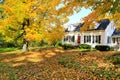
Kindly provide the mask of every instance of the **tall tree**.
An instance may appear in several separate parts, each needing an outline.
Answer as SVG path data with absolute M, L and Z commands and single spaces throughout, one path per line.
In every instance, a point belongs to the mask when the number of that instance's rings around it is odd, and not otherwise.
M 48 39 L 48 36 L 44 37 L 46 34 L 52 36 L 56 36 L 54 35 L 58 30 L 56 29 L 60 29 L 63 24 L 67 21 L 67 18 L 62 16 L 64 16 L 64 14 L 61 15 L 56 8 L 61 2 L 60 0 L 7 0 L 0 4 L 0 8 L 3 9 L 2 14 L 3 16 L 4 14 L 6 18 L 0 20 L 0 28 L 4 28 L 3 27 L 5 28 L 0 30 L 3 30 L 1 31 L 6 37 L 6 39 L 7 41 L 9 37 L 9 41 L 15 40 L 19 38 L 23 39 L 21 40 L 24 44 L 23 48 L 24 48 L 25 51 L 28 50 L 28 46 L 29 42 L 35 40 L 39 41 L 43 39 L 50 40 L 52 39 Z M 59 38 L 57 37 L 50 37 L 54 39 Z M 63 30 L 59 30 L 60 34 Z M 61 21 L 61 17 L 64 18 Z M 59 28 L 53 28 L 55 27 L 61 27 Z M 60 36 L 61 38 L 63 34 L 61 34 Z M 12 32 L 9 32 L 10 31 Z M 52 35 L 51 33 L 52 32 Z

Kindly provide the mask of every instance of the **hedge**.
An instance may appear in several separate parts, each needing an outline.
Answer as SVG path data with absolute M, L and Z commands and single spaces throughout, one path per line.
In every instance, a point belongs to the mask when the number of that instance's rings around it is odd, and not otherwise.
M 87 44 L 80 44 L 79 47 L 81 49 L 91 49 L 91 46 Z
M 74 46 L 71 44 L 65 44 L 61 46 L 65 49 L 73 49 Z
M 96 44 L 95 49 L 102 51 L 109 51 L 110 50 L 110 46 L 104 45 L 97 45 Z

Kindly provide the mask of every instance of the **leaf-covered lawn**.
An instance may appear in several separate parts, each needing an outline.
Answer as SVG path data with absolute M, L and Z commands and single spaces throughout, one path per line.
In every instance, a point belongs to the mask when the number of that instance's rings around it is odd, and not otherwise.
M 5 53 L 0 54 L 0 80 L 82 80 L 80 79 L 89 80 L 119 80 L 120 78 L 120 53 L 118 52 L 113 51 L 111 52 L 102 52 L 96 51 L 86 52 L 82 52 L 75 50 L 64 50 L 55 48 L 53 49 L 46 49 L 42 50 L 40 49 L 36 49 L 33 51 L 31 51 L 26 53 L 18 52 Z

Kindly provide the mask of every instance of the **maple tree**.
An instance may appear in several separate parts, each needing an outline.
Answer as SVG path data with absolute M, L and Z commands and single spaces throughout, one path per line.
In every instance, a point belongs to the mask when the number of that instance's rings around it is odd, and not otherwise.
M 1 29 L 0 31 L 5 37 L 6 39 L 4 40 L 9 41 L 13 41 L 19 38 L 19 42 L 24 42 L 24 46 L 25 45 L 27 49 L 27 47 L 30 41 L 35 41 L 33 40 L 40 41 L 43 39 L 49 41 L 47 42 L 51 42 L 61 37 L 62 37 L 64 30 L 63 32 L 63 27 L 60 25 L 62 25 L 69 20 L 65 17 L 64 18 L 64 14 L 60 15 L 56 8 L 61 2 L 60 0 L 26 0 L 7 0 L 3 2 L 5 3 L 0 4 L 0 8 L 4 10 L 1 11 L 0 28 Z M 62 35 L 61 33 L 62 30 Z M 3 16 L 4 14 L 4 18 Z M 59 35 L 56 35 L 57 34 Z

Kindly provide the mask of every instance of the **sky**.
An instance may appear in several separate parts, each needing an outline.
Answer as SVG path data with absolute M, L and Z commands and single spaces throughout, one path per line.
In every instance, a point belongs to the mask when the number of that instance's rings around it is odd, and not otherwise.
M 76 13 L 75 12 L 72 16 L 68 16 L 69 20 L 66 24 L 63 25 L 66 27 L 71 24 L 80 23 L 80 20 L 92 12 L 91 9 L 88 9 L 82 8 L 80 12 Z

